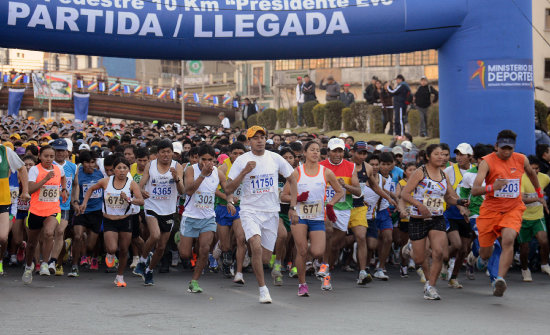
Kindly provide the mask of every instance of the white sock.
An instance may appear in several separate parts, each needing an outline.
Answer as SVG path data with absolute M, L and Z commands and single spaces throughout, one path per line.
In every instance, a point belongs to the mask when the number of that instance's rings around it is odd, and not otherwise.
M 147 259 L 140 256 L 139 261 L 141 263 L 146 263 Z
M 123 275 L 116 275 L 116 280 L 120 282 L 123 282 L 124 280 Z

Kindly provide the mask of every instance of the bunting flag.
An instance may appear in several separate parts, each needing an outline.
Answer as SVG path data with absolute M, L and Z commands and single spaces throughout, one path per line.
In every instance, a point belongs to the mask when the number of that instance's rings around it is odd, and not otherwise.
M 84 121 L 86 120 L 88 115 L 89 103 L 90 95 L 89 93 L 83 94 L 77 93 L 73 93 L 75 119 L 75 121 Z
M 128 85 L 124 85 L 124 93 L 126 94 L 130 94 L 131 92 L 130 86 Z
M 87 87 L 87 90 L 90 91 L 94 91 L 98 89 L 98 83 L 96 82 L 91 81 Z
M 19 112 L 25 89 L 18 89 L 10 88 L 9 90 L 8 103 L 8 115 L 16 116 L 16 118 L 19 114 Z
M 218 96 L 214 96 L 213 99 L 213 103 L 214 105 L 218 105 L 219 104 L 219 100 Z
M 153 88 L 150 86 L 149 85 L 146 89 L 147 96 L 148 95 L 153 95 Z
M 170 99 L 172 100 L 176 100 L 176 91 L 173 89 L 171 89 L 170 92 Z
M 23 79 L 23 75 L 21 73 L 20 75 L 16 75 L 13 79 L 12 83 L 15 84 L 16 84 L 20 83 Z
M 161 91 L 160 89 L 157 95 L 158 98 L 164 98 L 166 95 L 167 91 L 166 89 L 162 89 Z
M 23 78 L 23 83 L 28 84 L 30 84 L 30 76 L 26 75 L 24 75 Z
M 183 95 L 183 101 L 188 101 L 189 97 L 189 93 L 185 92 Z
M 231 103 L 231 97 L 229 96 L 225 96 L 223 100 L 223 105 L 230 105 Z
M 139 85 L 134 88 L 134 93 L 141 93 L 143 90 L 143 86 L 141 85 Z
M 84 88 L 84 84 L 83 80 L 77 80 L 77 88 L 82 89 Z
M 8 83 L 10 80 L 10 76 L 9 74 L 5 74 L 4 76 L 3 74 L 3 81 L 4 83 Z
M 99 82 L 98 87 L 98 88 L 100 92 L 104 92 L 106 90 L 106 86 L 105 82 Z
M 233 102 L 233 106 L 234 108 L 238 108 L 239 106 L 239 104 L 237 100 L 234 100 Z
M 114 83 L 110 85 L 109 91 L 111 92 L 115 92 L 119 91 L 121 85 L 119 84 L 121 83 Z
M 200 98 L 198 93 L 193 93 L 194 102 L 196 103 L 200 103 Z
M 206 92 L 203 96 L 203 100 L 206 101 L 212 100 L 212 95 L 210 94 L 206 94 Z

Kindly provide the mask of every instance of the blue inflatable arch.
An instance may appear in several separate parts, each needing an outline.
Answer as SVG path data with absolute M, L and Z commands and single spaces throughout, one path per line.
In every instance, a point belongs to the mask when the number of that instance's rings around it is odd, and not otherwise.
M 441 140 L 455 146 L 462 141 L 494 143 L 498 131 L 509 127 L 518 133 L 518 150 L 528 153 L 534 152 L 534 98 L 532 58 L 531 0 L 1 0 L 0 5 L 0 46 L 56 52 L 138 58 L 227 60 L 341 57 L 405 52 L 435 48 L 439 50 L 440 124 Z

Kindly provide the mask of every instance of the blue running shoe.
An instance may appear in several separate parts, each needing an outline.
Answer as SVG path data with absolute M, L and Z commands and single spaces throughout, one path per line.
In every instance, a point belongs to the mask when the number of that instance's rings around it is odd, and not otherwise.
M 149 271 L 151 272 L 145 272 L 144 281 L 144 285 L 147 286 L 152 286 L 154 285 L 153 276 L 153 271 Z
M 219 268 L 218 262 L 217 261 L 213 256 L 212 254 L 209 254 L 209 268 L 211 272 L 217 273 Z
M 146 279 L 144 278 L 146 266 L 145 263 L 139 262 L 138 263 L 134 269 L 133 272 L 134 275 L 139 276 L 143 279 Z

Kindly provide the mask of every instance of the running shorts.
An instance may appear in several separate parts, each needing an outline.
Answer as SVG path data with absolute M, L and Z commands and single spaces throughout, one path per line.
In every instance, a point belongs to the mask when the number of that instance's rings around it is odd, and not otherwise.
M 97 234 L 100 233 L 103 220 L 103 214 L 101 210 L 97 210 L 99 211 L 94 211 L 82 214 L 76 216 L 74 222 L 74 226 L 83 226 L 88 229 Z
M 38 216 L 29 212 L 29 214 L 27 217 L 27 227 L 31 230 L 39 230 L 43 228 L 44 223 L 45 219 L 49 217 L 53 217 L 57 219 L 57 220 L 59 224 L 60 213 L 53 214 L 49 216 L 44 217 L 40 216 Z
M 349 222 L 349 228 L 352 228 L 357 226 L 361 226 L 368 227 L 368 224 L 366 216 L 368 211 L 368 207 L 366 206 L 362 206 L 360 207 L 355 207 L 351 209 L 350 217 Z
M 231 227 L 233 225 L 233 221 L 240 218 L 239 217 L 240 207 L 235 205 L 236 211 L 235 215 L 230 215 L 229 211 L 225 205 L 217 205 L 215 209 L 215 213 L 216 215 L 215 219 L 217 223 L 221 226 L 227 226 Z
M 350 209 L 344 210 L 340 210 L 334 209 L 334 211 L 336 215 L 337 220 L 333 223 L 333 227 L 341 231 L 347 232 L 351 214 L 351 210 Z
M 104 217 L 103 222 L 104 232 L 114 232 L 119 233 L 123 232 L 130 233 L 132 232 L 132 224 L 129 216 L 123 219 L 117 220 L 112 220 Z
M 413 241 L 424 239 L 428 236 L 429 231 L 433 230 L 445 232 L 446 230 L 446 224 L 445 220 L 443 216 L 434 216 L 430 219 L 415 218 L 411 217 L 408 226 L 408 231 L 410 240 Z
M 518 243 L 529 243 L 535 237 L 538 232 L 542 231 L 546 232 L 547 231 L 546 227 L 546 223 L 544 218 L 534 220 L 523 220 L 521 228 L 518 237 Z
M 215 217 L 201 219 L 182 216 L 180 227 L 180 235 L 184 237 L 197 238 L 203 233 L 208 232 L 216 232 L 217 227 Z
M 265 212 L 241 210 L 240 215 L 242 226 L 245 233 L 245 237 L 247 241 L 255 235 L 259 235 L 261 238 L 261 245 L 268 250 L 273 251 L 277 236 L 279 220 L 279 216 L 278 212 Z
M 496 239 L 501 236 L 501 228 L 509 228 L 514 230 L 519 234 L 522 222 L 522 218 L 525 208 L 515 208 L 505 212 L 498 212 L 487 209 L 485 206 L 482 206 L 477 220 L 478 236 L 480 247 L 491 247 Z
M 303 219 L 299 219 L 299 224 L 302 224 L 307 225 L 308 229 L 308 231 L 325 231 L 325 222 L 322 220 L 313 220 Z
M 151 210 L 146 210 L 145 213 L 146 217 L 151 217 L 156 219 L 158 223 L 161 232 L 164 233 L 168 233 L 172 231 L 174 224 L 174 216 L 173 214 L 165 215 L 160 215 L 155 212 Z

